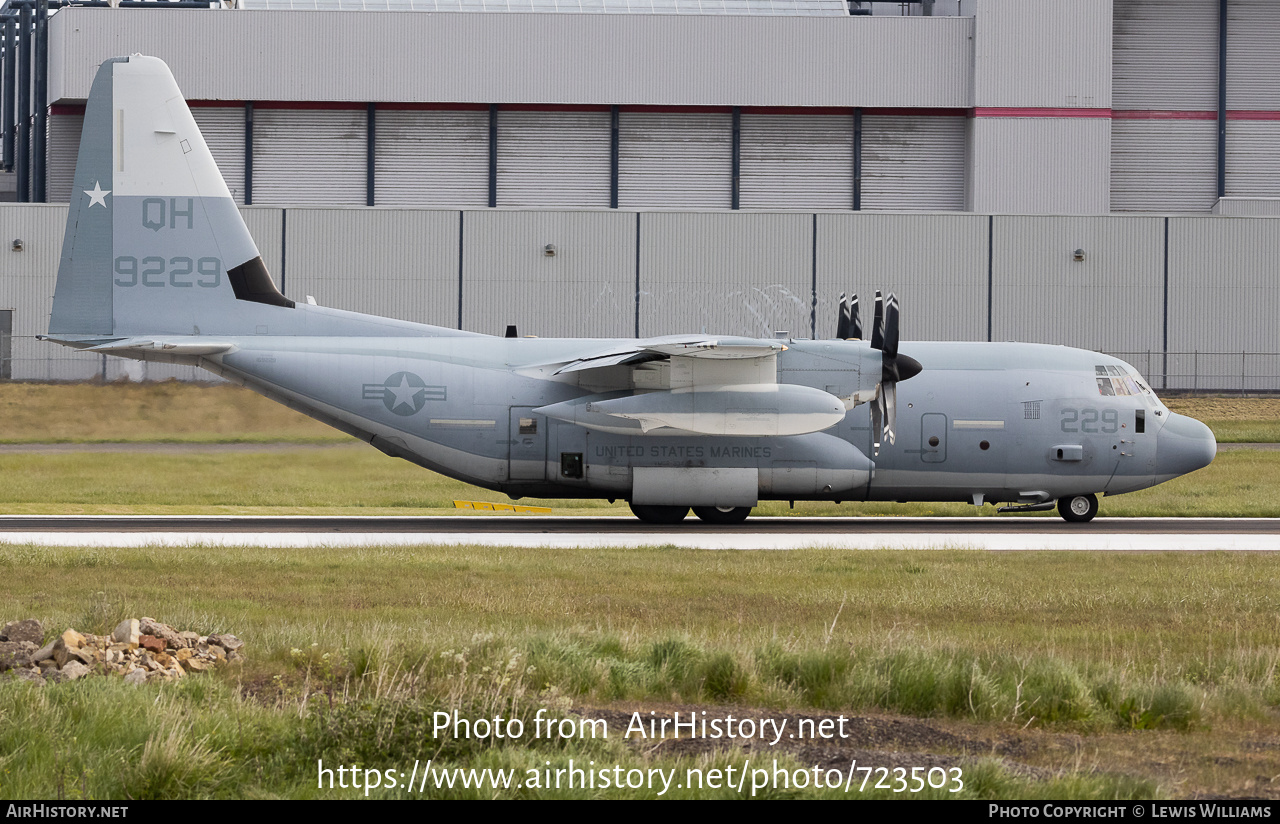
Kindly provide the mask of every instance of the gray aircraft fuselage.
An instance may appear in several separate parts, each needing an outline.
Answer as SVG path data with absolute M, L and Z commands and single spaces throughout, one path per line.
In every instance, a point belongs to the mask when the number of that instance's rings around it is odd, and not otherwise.
M 631 499 L 636 469 L 755 469 L 759 499 L 1041 502 L 1082 493 L 1116 494 L 1150 487 L 1208 464 L 1216 447 L 1204 424 L 1170 412 L 1123 361 L 1098 353 L 1058 346 L 1011 343 L 906 342 L 900 350 L 922 363 L 923 371 L 898 386 L 897 441 L 875 450 L 869 403 L 856 406 L 836 425 L 821 432 L 777 437 L 600 431 L 540 414 L 537 409 L 589 395 L 634 394 L 633 367 L 619 366 L 553 377 L 543 364 L 556 363 L 627 341 L 571 339 L 512 339 L 468 336 L 428 338 L 230 338 L 238 351 L 204 359 L 204 366 L 371 442 L 384 451 L 458 479 L 518 497 Z M 859 341 L 788 340 L 776 360 L 777 381 L 842 394 L 878 380 L 880 353 Z M 1139 388 L 1134 395 L 1102 394 L 1099 382 Z M 839 474 L 855 465 L 871 470 L 850 481 Z M 1099 375 L 1109 367 L 1122 375 Z

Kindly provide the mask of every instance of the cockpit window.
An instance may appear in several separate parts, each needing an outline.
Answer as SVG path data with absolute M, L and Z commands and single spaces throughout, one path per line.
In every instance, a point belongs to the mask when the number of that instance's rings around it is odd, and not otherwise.
M 1136 373 L 1128 372 L 1122 367 L 1114 365 L 1095 365 L 1096 382 L 1101 396 L 1148 396 L 1153 400 L 1154 394 Z

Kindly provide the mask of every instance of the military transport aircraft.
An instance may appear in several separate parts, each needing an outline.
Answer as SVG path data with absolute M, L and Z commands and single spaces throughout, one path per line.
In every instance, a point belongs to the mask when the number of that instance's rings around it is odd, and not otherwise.
M 705 522 L 742 521 L 760 500 L 865 500 L 990 502 L 1015 511 L 1057 509 L 1067 521 L 1089 521 L 1097 513 L 1097 496 L 1144 489 L 1208 465 L 1216 453 L 1215 439 L 1203 423 L 1170 412 L 1130 365 L 1103 354 L 1058 346 L 1010 343 L 899 342 L 897 299 L 876 300 L 870 341 L 862 341 L 856 299 L 842 299 L 835 340 L 765 339 L 700 335 L 614 340 L 495 337 L 293 302 L 277 290 L 168 68 L 160 59 L 136 55 L 104 62 L 95 77 L 87 106 L 48 338 L 67 347 L 136 359 L 195 364 L 355 436 L 398 458 L 513 497 L 624 499 L 645 522 L 675 523 L 692 511 Z

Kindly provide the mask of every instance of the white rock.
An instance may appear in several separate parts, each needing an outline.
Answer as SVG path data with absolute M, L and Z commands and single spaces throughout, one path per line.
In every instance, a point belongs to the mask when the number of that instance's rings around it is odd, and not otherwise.
M 127 619 L 119 623 L 112 634 L 112 640 L 117 643 L 131 644 L 136 646 L 139 642 L 140 626 L 138 619 Z

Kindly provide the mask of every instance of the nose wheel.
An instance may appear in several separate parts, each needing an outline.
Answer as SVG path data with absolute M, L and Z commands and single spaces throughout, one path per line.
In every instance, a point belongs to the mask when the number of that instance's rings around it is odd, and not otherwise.
M 1090 521 L 1095 517 L 1098 511 L 1098 503 L 1097 496 L 1093 494 L 1086 494 L 1060 498 L 1057 502 L 1057 508 L 1062 518 L 1068 522 L 1077 523 L 1082 523 Z

